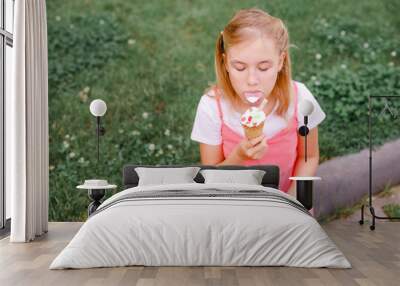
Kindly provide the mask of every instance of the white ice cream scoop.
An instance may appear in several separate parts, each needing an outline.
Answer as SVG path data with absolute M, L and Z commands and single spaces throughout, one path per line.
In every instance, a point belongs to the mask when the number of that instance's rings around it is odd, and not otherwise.
M 256 92 L 245 92 L 244 95 L 247 101 L 251 103 L 252 104 L 256 103 L 263 95 L 264 94 L 260 91 Z

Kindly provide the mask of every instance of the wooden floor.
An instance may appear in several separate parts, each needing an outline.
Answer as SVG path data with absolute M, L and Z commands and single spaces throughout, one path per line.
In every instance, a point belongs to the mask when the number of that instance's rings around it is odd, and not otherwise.
M 361 226 L 354 222 L 339 222 L 335 221 L 323 226 L 327 233 L 343 252 L 354 268 L 348 270 L 338 269 L 314 269 L 283 267 L 129 267 L 74 270 L 48 270 L 49 265 L 55 257 L 66 245 L 80 227 L 82 223 L 50 223 L 48 234 L 31 243 L 9 243 L 9 237 L 0 241 L 0 286 L 35 285 L 66 285 L 70 286 L 87 285 L 165 285 L 169 286 L 192 285 L 314 285 L 400 285 L 400 223 L 378 221 L 376 231 L 370 231 L 368 225 Z

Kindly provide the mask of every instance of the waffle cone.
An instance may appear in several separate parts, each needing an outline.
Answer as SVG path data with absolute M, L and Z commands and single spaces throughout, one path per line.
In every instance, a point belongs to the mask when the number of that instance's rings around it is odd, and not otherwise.
M 246 137 L 250 140 L 261 135 L 263 132 L 264 122 L 263 122 L 257 126 L 252 127 L 248 127 L 244 125 L 243 126 L 245 134 Z

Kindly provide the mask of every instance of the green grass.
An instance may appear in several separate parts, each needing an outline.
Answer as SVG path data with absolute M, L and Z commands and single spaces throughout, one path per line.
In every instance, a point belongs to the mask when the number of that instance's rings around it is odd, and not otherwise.
M 388 204 L 383 207 L 383 209 L 385 213 L 388 217 L 395 217 L 400 218 L 400 204 Z
M 283 19 L 288 26 L 291 40 L 298 47 L 291 50 L 294 78 L 305 83 L 316 97 L 327 114 L 319 129 L 321 161 L 340 155 L 355 152 L 367 146 L 366 129 L 366 100 L 368 94 L 385 94 L 400 95 L 399 48 L 399 32 L 400 22 L 397 16 L 400 4 L 395 0 L 377 1 L 310 1 L 226 1 L 132 1 L 114 0 L 90 1 L 72 0 L 68 1 L 55 0 L 48 1 L 49 59 L 50 164 L 50 220 L 80 220 L 85 218 L 85 207 L 88 202 L 87 195 L 74 189 L 77 184 L 88 178 L 102 176 L 120 186 L 122 165 L 127 163 L 168 164 L 195 163 L 199 161 L 198 145 L 190 140 L 190 134 L 199 98 L 209 83 L 214 81 L 213 58 L 215 38 L 237 9 L 257 6 Z M 94 120 L 88 109 L 90 100 L 100 98 L 107 102 L 108 110 L 104 119 L 106 134 L 101 140 L 101 164 L 97 175 L 95 171 L 95 132 Z M 388 124 L 377 120 L 375 145 L 400 135 L 397 121 Z M 323 56 L 320 61 L 315 60 L 316 52 Z M 369 50 L 362 47 L 367 41 L 370 46 Z M 340 35 L 342 30 L 346 30 L 346 38 Z M 394 58 L 389 54 L 393 51 L 398 53 Z M 374 106 L 379 110 L 383 105 L 378 103 Z M 348 67 L 344 70 L 340 67 L 344 64 Z M 147 118 L 142 117 L 144 112 L 148 114 Z

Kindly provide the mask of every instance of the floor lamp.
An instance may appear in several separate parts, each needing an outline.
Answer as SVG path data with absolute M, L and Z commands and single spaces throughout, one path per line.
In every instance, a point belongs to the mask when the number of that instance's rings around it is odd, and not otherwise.
M 400 217 L 396 217 L 378 216 L 375 213 L 374 206 L 373 208 L 372 201 L 372 99 L 375 98 L 389 98 L 391 99 L 396 98 L 400 99 L 400 96 L 369 96 L 368 103 L 368 111 L 369 109 L 368 118 L 368 123 L 369 145 L 369 201 L 367 206 L 369 209 L 372 216 L 372 225 L 370 225 L 370 229 L 373 230 L 375 229 L 375 220 L 378 219 L 389 219 L 389 220 L 393 219 L 395 220 L 400 219 Z M 359 222 L 360 226 L 364 224 L 364 209 L 365 205 L 363 204 L 362 203 L 361 210 L 361 218 Z

